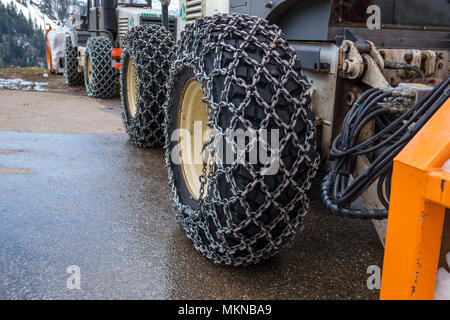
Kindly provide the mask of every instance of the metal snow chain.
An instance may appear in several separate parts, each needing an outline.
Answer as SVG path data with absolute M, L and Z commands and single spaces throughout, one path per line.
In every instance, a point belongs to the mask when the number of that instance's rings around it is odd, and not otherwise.
M 135 137 L 139 137 L 143 135 L 137 131 L 143 131 L 151 134 L 153 138 L 159 137 L 159 143 L 155 142 L 152 146 L 163 146 L 165 137 L 157 132 L 163 133 L 162 123 L 157 119 L 164 118 L 164 110 L 160 107 L 159 100 L 160 96 L 165 94 L 165 83 L 160 80 L 168 77 L 168 71 L 161 66 L 171 66 L 173 53 L 169 53 L 173 50 L 171 47 L 174 42 L 172 34 L 164 29 L 154 25 L 142 25 L 137 27 L 132 31 L 127 34 L 124 40 L 125 45 L 123 54 L 129 54 L 135 68 L 137 100 L 146 105 L 138 109 L 138 113 L 135 118 L 142 116 L 146 120 L 141 122 L 139 127 L 135 127 L 129 134 Z M 145 83 L 140 82 L 139 74 L 144 74 Z M 125 125 L 127 121 L 124 109 L 122 114 Z M 151 116 L 145 116 L 146 113 L 151 113 Z M 160 54 L 164 52 L 168 52 L 166 55 Z M 159 41 L 151 41 L 151 39 L 156 39 Z M 157 72 L 150 71 L 157 69 Z
M 178 44 L 175 60 L 170 71 L 171 76 L 167 86 L 168 94 L 164 108 L 166 113 L 165 133 L 166 139 L 166 163 L 171 164 L 170 156 L 169 105 L 171 88 L 179 71 L 186 66 L 191 67 L 204 92 L 208 94 L 204 98 L 207 108 L 211 136 L 209 145 L 205 150 L 213 156 L 221 140 L 226 134 L 218 122 L 220 111 L 229 110 L 233 115 L 228 128 L 235 128 L 239 121 L 248 129 L 270 129 L 270 122 L 274 121 L 285 134 L 280 143 L 280 153 L 291 144 L 298 150 L 298 156 L 289 168 L 280 157 L 280 169 L 283 174 L 283 181 L 274 193 L 270 191 L 259 169 L 248 163 L 240 163 L 237 159 L 231 164 L 225 165 L 218 160 L 210 171 L 205 163 L 202 172 L 199 208 L 195 210 L 181 203 L 175 185 L 174 174 L 168 164 L 169 181 L 174 197 L 175 206 L 178 211 L 177 218 L 198 251 L 218 263 L 241 265 L 251 264 L 273 255 L 293 238 L 296 232 L 301 226 L 309 204 L 306 193 L 319 165 L 319 158 L 310 156 L 311 149 L 315 147 L 314 119 L 308 117 L 310 86 L 306 79 L 297 73 L 297 58 L 279 28 L 269 25 L 266 21 L 259 18 L 235 14 L 226 16 L 221 14 L 210 17 L 206 17 L 186 26 L 184 37 Z M 242 117 L 243 111 L 255 100 L 267 115 L 256 128 L 249 120 Z M 289 124 L 282 120 L 274 108 L 282 98 L 296 107 L 291 119 L 296 119 Z M 269 84 L 275 91 L 270 105 L 261 96 L 256 85 L 263 76 L 269 80 Z M 240 166 L 244 168 L 255 178 L 242 191 L 232 172 Z M 238 107 L 227 100 L 233 83 L 247 91 L 247 96 Z M 240 77 L 236 75 L 235 69 L 243 60 L 255 70 L 251 83 L 247 83 Z M 245 199 L 258 186 L 265 195 L 264 203 L 255 211 Z M 219 102 L 212 96 L 214 81 L 217 76 L 225 77 L 224 89 Z M 236 225 L 230 208 L 235 205 L 239 205 L 246 211 L 246 219 Z M 298 86 L 303 87 L 302 94 L 297 97 L 292 96 L 284 85 L 290 79 L 294 79 Z M 281 213 L 267 225 L 258 219 L 271 207 L 275 208 Z M 295 196 L 287 203 L 280 203 L 276 200 L 286 192 L 282 185 L 288 185 L 295 190 Z M 250 44 L 265 52 L 261 62 L 255 61 L 246 50 Z M 224 178 L 231 187 L 230 197 L 224 199 L 218 189 L 220 178 Z M 281 79 L 276 79 L 269 70 L 269 64 L 274 62 L 286 70 Z M 301 120 L 308 128 L 304 142 L 295 132 L 295 125 Z M 260 230 L 249 238 L 241 232 L 252 223 Z M 207 54 L 213 52 L 214 61 L 212 70 L 206 70 L 204 63 Z M 271 233 L 283 220 L 288 225 L 279 236 L 273 237 Z M 306 168 L 306 178 L 300 184 L 295 178 L 303 164 Z M 225 52 L 234 54 L 232 62 L 225 66 L 220 66 Z M 265 239 L 268 243 L 263 250 L 255 250 L 255 243 L 261 239 Z M 280 48 L 289 53 L 288 61 L 275 49 Z M 245 147 L 245 152 L 249 152 L 256 145 L 254 140 Z M 231 246 L 227 239 L 231 237 L 238 240 L 239 244 Z M 239 149 L 235 141 L 228 141 L 234 151 Z M 233 45 L 230 40 L 232 34 L 240 40 Z M 210 227 L 211 223 L 217 231 L 213 236 Z M 300 213 L 291 218 L 290 214 L 295 210 Z M 223 211 L 223 216 L 219 217 L 218 211 Z

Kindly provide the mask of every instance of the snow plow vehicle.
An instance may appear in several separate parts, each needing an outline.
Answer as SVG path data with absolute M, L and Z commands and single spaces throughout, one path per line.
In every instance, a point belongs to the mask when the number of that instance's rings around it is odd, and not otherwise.
M 166 97 L 163 88 L 166 81 L 176 37 L 176 19 L 166 11 L 163 16 L 152 9 L 152 0 L 88 0 L 85 11 L 79 6 L 72 6 L 70 14 L 71 28 L 65 41 L 64 58 L 64 76 L 68 85 L 85 85 L 87 95 L 94 98 L 108 99 L 114 96 L 117 80 L 119 80 L 123 106 L 123 115 L 124 123 L 133 143 L 143 147 L 153 147 L 162 146 L 164 137 L 162 126 L 164 115 L 160 106 Z M 120 69 L 123 64 L 123 71 L 120 77 Z M 165 5 L 163 11 L 168 9 Z
M 389 202 L 394 159 L 449 98 L 450 18 L 448 0 L 416 1 L 367 0 L 363 1 L 299 0 L 229 0 L 225 1 L 181 0 L 178 27 L 179 38 L 166 87 L 167 92 L 164 104 L 166 162 L 178 220 L 197 250 L 216 263 L 240 266 L 256 263 L 275 254 L 290 241 L 301 228 L 308 209 L 308 192 L 322 160 L 332 160 L 331 167 L 322 184 L 322 196 L 324 204 L 330 213 L 350 218 L 383 221 L 388 217 Z M 365 204 L 364 208 L 353 205 L 361 196 Z M 384 223 L 376 222 L 382 236 Z
M 88 94 L 94 97 L 108 97 L 112 95 L 115 72 L 110 63 L 113 46 L 123 50 L 117 63 L 121 65 L 120 81 L 124 123 L 132 143 L 142 147 L 164 146 L 170 187 L 177 212 L 177 219 L 196 249 L 215 263 L 240 266 L 257 263 L 274 255 L 292 240 L 303 225 L 309 206 L 308 192 L 321 164 L 328 160 L 331 165 L 321 185 L 321 194 L 324 205 L 330 213 L 353 219 L 372 219 L 384 243 L 394 172 L 394 159 L 435 116 L 438 111 L 449 107 L 450 33 L 450 13 L 448 0 L 334 0 L 180 0 L 180 15 L 169 31 L 167 7 L 170 1 L 164 0 L 162 22 L 166 28 L 142 24 L 128 30 L 132 20 L 131 13 L 144 8 L 135 8 L 136 2 L 89 1 L 88 14 L 76 32 L 72 32 L 66 46 L 66 80 L 74 84 L 84 80 Z M 444 154 L 450 155 L 450 141 L 443 141 Z M 364 206 L 354 204 L 362 197 Z

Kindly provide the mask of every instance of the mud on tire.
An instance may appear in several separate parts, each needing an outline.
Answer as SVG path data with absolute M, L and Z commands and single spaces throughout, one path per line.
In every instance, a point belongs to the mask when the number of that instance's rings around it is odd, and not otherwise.
M 164 111 L 162 107 L 165 101 L 167 88 L 165 86 L 168 78 L 174 52 L 175 41 L 172 34 L 163 27 L 156 25 L 140 25 L 129 31 L 124 39 L 124 49 L 122 57 L 122 65 L 120 77 L 121 90 L 122 112 L 123 123 L 132 143 L 141 147 L 163 147 L 165 138 L 163 126 L 164 122 Z M 134 67 L 134 71 L 136 82 L 136 92 L 137 96 L 134 116 L 130 110 L 130 104 L 128 100 L 127 74 L 130 60 Z
M 110 98 L 114 95 L 115 83 L 115 71 L 112 66 L 112 44 L 111 40 L 105 37 L 98 36 L 89 38 L 87 42 L 84 65 L 84 78 L 87 94 L 89 97 L 100 98 Z M 90 58 L 91 69 L 87 66 Z
M 296 55 L 279 28 L 262 19 L 245 15 L 217 15 L 201 19 L 187 26 L 185 35 L 178 45 L 168 84 L 169 89 L 164 107 L 166 114 L 166 162 L 178 220 L 197 250 L 216 263 L 222 263 L 236 266 L 253 264 L 272 256 L 292 240 L 301 227 L 309 205 L 307 194 L 319 165 L 319 156 L 316 150 L 314 115 L 311 109 L 310 86 L 306 78 L 301 75 L 300 65 Z M 280 139 L 280 168 L 275 175 L 263 175 L 264 165 L 234 162 L 230 164 L 218 164 L 207 174 L 203 173 L 201 180 L 206 187 L 198 202 L 189 198 L 181 168 L 171 158 L 177 142 L 170 139 L 178 124 L 178 110 L 183 89 L 190 77 L 194 77 L 201 87 L 209 118 L 208 126 L 220 134 L 227 129 L 279 129 Z M 253 146 L 249 142 L 245 150 L 250 150 Z
M 72 47 L 72 43 L 70 37 L 66 37 L 65 41 L 64 54 L 64 76 L 67 84 L 72 86 L 79 85 L 83 85 L 84 78 L 83 73 L 78 71 L 78 65 L 77 52 L 76 48 Z

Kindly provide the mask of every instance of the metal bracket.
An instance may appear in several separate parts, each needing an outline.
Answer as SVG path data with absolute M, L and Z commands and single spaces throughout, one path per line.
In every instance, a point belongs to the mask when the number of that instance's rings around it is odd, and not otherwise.
M 316 72 L 330 72 L 330 64 L 321 62 L 321 47 L 308 47 L 296 48 L 294 44 L 294 46 L 298 59 L 300 60 L 302 69 L 308 70 Z

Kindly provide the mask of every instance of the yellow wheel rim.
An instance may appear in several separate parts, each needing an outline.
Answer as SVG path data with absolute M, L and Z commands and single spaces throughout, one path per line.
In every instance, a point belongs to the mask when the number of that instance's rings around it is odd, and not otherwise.
M 208 119 L 208 115 L 206 105 L 202 102 L 203 94 L 200 85 L 197 81 L 191 79 L 185 85 L 182 96 L 180 101 L 178 123 L 178 128 L 181 129 L 178 138 L 178 143 L 180 154 L 180 162 L 185 183 L 193 199 L 198 201 L 200 197 L 200 190 L 201 186 L 200 177 L 203 173 L 204 161 L 210 161 L 201 156 L 203 146 L 208 137 L 207 133 L 209 129 L 207 125 Z M 207 186 L 205 185 L 205 192 Z
M 131 59 L 129 59 L 127 66 L 126 82 L 127 96 L 128 107 L 131 117 L 135 117 L 137 113 L 137 95 L 136 86 L 135 69 Z
M 88 83 L 91 83 L 92 75 L 92 65 L 91 58 L 89 55 L 87 59 L 87 63 L 88 79 Z

